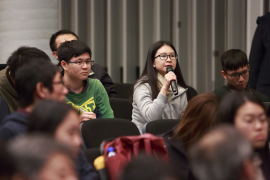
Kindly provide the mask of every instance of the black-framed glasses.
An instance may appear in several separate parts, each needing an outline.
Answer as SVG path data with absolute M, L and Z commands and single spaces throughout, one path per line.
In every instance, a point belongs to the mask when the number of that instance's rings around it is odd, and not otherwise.
M 226 73 L 228 75 L 232 77 L 233 79 L 238 80 L 240 77 L 241 76 L 244 78 L 248 76 L 250 71 L 249 70 L 245 70 L 240 73 L 234 73 L 230 74 Z
M 77 62 L 66 61 L 69 63 L 73 63 L 79 66 L 83 66 L 84 64 L 88 65 L 92 64 L 90 65 L 94 65 L 94 62 L 96 61 L 92 60 L 88 60 L 84 61 L 75 61 Z
M 171 60 L 175 60 L 178 59 L 178 55 L 170 55 L 162 54 L 155 57 L 156 58 L 158 57 L 162 60 L 167 60 L 168 58 L 168 56 Z

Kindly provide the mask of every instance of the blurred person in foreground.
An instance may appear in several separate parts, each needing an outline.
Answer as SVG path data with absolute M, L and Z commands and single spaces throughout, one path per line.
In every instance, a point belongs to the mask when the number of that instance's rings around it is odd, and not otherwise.
M 198 142 L 190 148 L 190 159 L 192 170 L 199 180 L 263 180 L 262 172 L 259 167 L 260 160 L 256 157 L 253 153 L 252 147 L 249 141 L 237 130 L 233 126 L 225 125 L 215 128 L 200 138 Z

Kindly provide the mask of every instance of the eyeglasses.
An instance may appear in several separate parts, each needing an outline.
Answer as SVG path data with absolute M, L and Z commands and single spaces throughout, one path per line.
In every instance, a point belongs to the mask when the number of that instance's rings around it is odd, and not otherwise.
M 158 57 L 162 60 L 167 60 L 168 58 L 168 56 L 171 60 L 175 60 L 178 59 L 178 55 L 170 55 L 162 54 L 155 57 L 156 58 Z
M 232 77 L 232 79 L 237 80 L 240 78 L 240 74 L 243 78 L 246 78 L 249 74 L 249 70 L 246 70 L 240 73 L 227 74 L 229 73 L 226 74 Z
M 73 63 L 79 66 L 83 66 L 85 63 L 88 67 L 91 63 L 91 65 L 94 65 L 94 60 L 88 60 L 84 61 L 79 61 L 75 62 L 67 61 L 69 63 Z

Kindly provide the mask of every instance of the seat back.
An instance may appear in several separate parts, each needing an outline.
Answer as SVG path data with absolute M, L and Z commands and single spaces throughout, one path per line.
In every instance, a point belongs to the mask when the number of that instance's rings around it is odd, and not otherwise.
M 83 151 L 89 163 L 93 166 L 94 166 L 93 164 L 95 159 L 101 155 L 100 149 L 98 148 L 93 148 L 84 150 Z
M 132 120 L 132 105 L 129 101 L 128 99 L 114 98 L 110 98 L 109 101 L 110 101 L 110 105 L 114 113 L 114 117 L 116 118 Z
M 159 120 L 156 120 L 149 122 L 145 124 L 144 125 L 142 131 L 144 133 L 150 133 L 154 135 L 162 134 L 168 131 L 174 127 L 174 126 L 180 122 L 179 120 L 173 119 L 163 119 Z
M 192 87 L 191 86 L 187 86 L 189 94 L 190 94 L 190 98 L 192 98 L 197 95 L 198 95 L 197 91 Z
M 124 83 L 114 83 L 114 87 L 118 95 L 118 98 L 129 99 L 129 92 L 132 86 L 132 84 Z
M 98 119 L 94 119 L 84 122 L 81 129 L 84 142 L 86 146 L 86 148 L 99 148 L 102 141 L 106 139 L 112 138 L 116 138 L 120 136 L 125 136 L 140 135 L 140 133 L 136 125 L 130 121 L 124 119 L 112 118 L 102 118 Z

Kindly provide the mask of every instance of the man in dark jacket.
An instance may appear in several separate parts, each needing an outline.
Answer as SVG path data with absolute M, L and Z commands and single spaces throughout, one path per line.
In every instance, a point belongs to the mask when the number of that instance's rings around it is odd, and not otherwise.
M 259 98 L 262 102 L 267 102 L 269 101 L 267 97 L 265 95 L 255 91 L 254 90 L 249 88 L 248 84 L 250 67 L 248 63 L 247 57 L 245 53 L 242 51 L 238 49 L 232 49 L 223 53 L 221 57 L 222 70 L 221 73 L 223 77 L 227 80 L 227 85 L 222 86 L 222 87 L 215 90 L 214 91 L 215 94 L 221 99 L 229 92 L 233 91 L 244 92 L 249 92 L 253 94 Z
M 100 80 L 100 81 L 106 90 L 109 97 L 117 97 L 117 94 L 114 88 L 114 85 L 111 78 L 103 67 L 96 63 L 91 67 L 91 70 L 88 77 L 93 79 L 97 79 Z M 73 32 L 69 30 L 60 30 L 52 35 L 50 39 L 50 46 L 52 53 L 53 56 L 57 59 L 58 59 L 57 50 L 60 45 L 64 42 L 66 41 L 77 40 L 78 42 L 79 38 L 74 32 Z
M 259 92 L 265 94 L 270 100 L 270 45 L 270 13 L 268 13 L 262 17 L 258 17 L 257 22 L 258 25 L 253 38 L 250 54 L 249 61 L 251 67 L 250 68 L 250 73 L 249 86 Z

